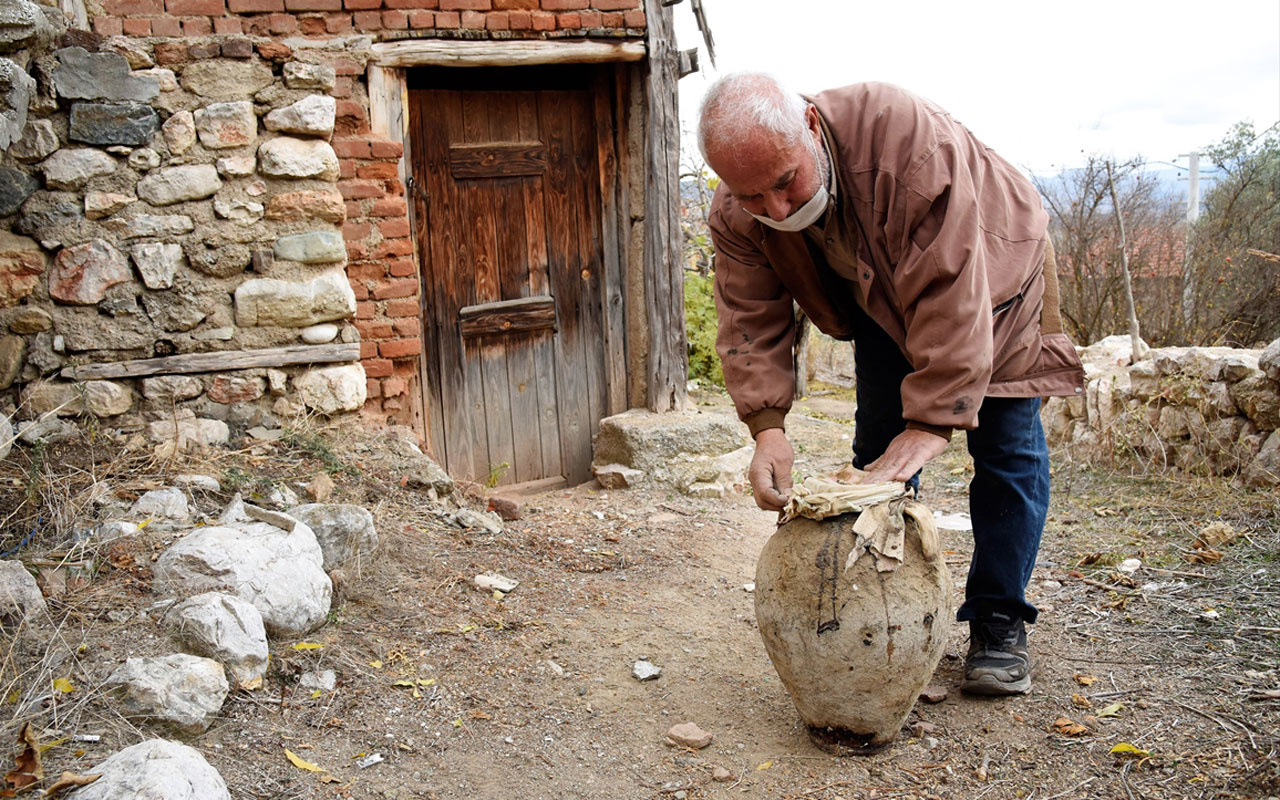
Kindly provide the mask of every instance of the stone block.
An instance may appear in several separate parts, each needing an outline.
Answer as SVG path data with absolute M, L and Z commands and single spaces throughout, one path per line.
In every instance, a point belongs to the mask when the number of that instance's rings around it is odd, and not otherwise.
M 167 289 L 172 287 L 174 277 L 185 258 L 181 245 L 165 243 L 146 243 L 133 246 L 130 251 L 134 264 L 148 289 Z
M 312 264 L 340 262 L 346 259 L 346 247 L 341 233 L 334 231 L 314 231 L 306 233 L 289 235 L 279 238 L 275 243 L 273 251 L 275 259 Z
M 215 198 L 214 203 L 214 211 L 219 218 L 245 224 L 252 224 L 262 219 L 264 214 L 264 206 L 260 203 L 246 200 Z
M 255 279 L 246 282 L 235 290 L 235 321 L 239 327 L 268 326 L 305 327 L 319 323 L 348 318 L 355 313 L 355 297 L 345 274 L 340 271 L 326 274 L 306 282 L 294 282 L 271 279 Z
M 21 373 L 24 362 L 25 352 L 25 341 L 21 336 L 10 334 L 0 335 L 0 390 L 8 390 Z M 12 431 L 7 429 L 7 417 L 0 415 L 0 419 L 4 420 L 5 424 L 0 426 L 0 448 L 6 448 L 12 437 Z M 0 461 L 5 456 L 0 455 Z
M 207 391 L 207 396 L 215 402 L 225 404 L 250 402 L 263 396 L 265 392 L 263 378 L 221 374 L 215 376 Z
M 255 61 L 210 60 L 188 65 L 182 72 L 180 83 L 184 89 L 205 98 L 217 100 L 244 100 L 272 83 L 273 75 L 270 67 Z
M 282 221 L 306 221 L 316 219 L 322 220 L 335 224 L 340 224 L 346 219 L 346 207 L 341 194 L 335 191 L 306 190 L 279 194 L 272 197 L 267 201 L 265 214 L 267 218 Z
M 162 168 L 149 173 L 138 182 L 137 191 L 140 198 L 155 206 L 163 206 L 193 200 L 205 199 L 215 194 L 223 185 L 215 167 L 210 164 L 197 164 Z
M 289 137 L 279 137 L 262 144 L 258 150 L 259 170 L 268 177 L 304 179 L 311 178 L 328 181 L 336 181 L 339 176 L 339 166 L 337 157 L 329 143 L 321 140 L 302 140 Z
M 51 330 L 53 323 L 51 315 L 43 309 L 31 306 L 24 306 L 14 310 L 7 318 L 7 328 L 13 333 L 22 335 L 38 333 Z M 0 243 L 4 240 L 5 234 L 0 231 Z M 3 259 L 2 251 L 0 251 L 0 259 Z
M 675 412 L 659 414 L 639 409 L 635 409 L 602 419 L 594 448 L 594 464 L 619 464 L 648 473 L 652 477 L 666 474 L 679 455 L 698 455 L 715 457 L 730 453 L 751 443 L 746 427 L 730 413 Z
M 129 281 L 132 277 L 125 257 L 110 243 L 102 239 L 94 239 L 84 244 L 62 249 L 56 256 L 49 277 L 49 293 L 52 298 L 64 303 L 80 305 L 95 305 L 104 298 L 107 289 L 114 285 Z
M 108 104 L 84 102 L 76 102 L 71 106 L 69 139 L 90 144 L 139 146 L 148 145 L 160 126 L 156 111 L 149 106 L 133 104 Z
M 0 308 L 15 305 L 22 299 L 33 292 L 48 266 L 48 256 L 35 240 L 14 234 L 0 228 Z
M 334 68 L 329 66 L 308 64 L 301 62 L 293 61 L 285 64 L 283 68 L 283 76 L 286 87 L 290 89 L 317 89 L 327 92 L 333 89 L 336 83 L 336 72 Z
M 195 398 L 204 392 L 203 385 L 199 379 L 188 375 L 165 375 L 145 378 L 141 381 L 141 391 L 145 399 L 165 405 Z
M 39 181 L 33 176 L 22 170 L 6 166 L 0 168 L 0 217 L 8 216 L 16 212 L 21 206 L 40 186 Z
M 161 329 L 171 332 L 183 332 L 192 330 L 203 321 L 210 313 L 209 303 L 193 295 L 188 291 L 175 291 L 148 294 L 142 295 L 142 302 L 148 317 Z
M 39 6 L 29 0 L 8 0 L 0 6 L 0 52 L 10 52 L 30 47 L 41 40 L 50 38 L 53 32 Z
M 1261 431 L 1271 431 L 1280 428 L 1280 395 L 1276 382 L 1260 373 L 1251 377 L 1230 385 L 1230 395 L 1237 405 Z
M 22 136 L 27 124 L 27 112 L 37 89 L 36 81 L 21 67 L 9 59 L 0 58 L 0 151 L 7 149 L 11 144 Z
M 221 149 L 239 147 L 253 143 L 257 137 L 257 118 L 254 113 L 252 103 L 248 101 L 236 101 L 233 102 L 214 103 L 196 111 L 194 115 L 196 128 L 202 145 L 208 149 Z
M 45 176 L 46 185 L 51 189 L 74 191 L 83 187 L 91 178 L 115 173 L 119 162 L 111 156 L 97 149 L 85 148 L 68 148 L 59 150 L 45 160 L 41 166 Z
M 116 193 L 91 191 L 86 193 L 84 203 L 84 209 L 86 218 L 93 220 L 101 219 L 112 215 L 136 201 L 135 197 L 128 195 Z
M 295 378 L 294 385 L 306 407 L 318 413 L 329 415 L 358 410 L 363 406 L 367 398 L 366 373 L 360 364 L 347 365 L 312 369 Z
M 54 86 L 59 96 L 66 99 L 101 100 L 120 102 L 147 103 L 159 94 L 159 87 L 155 79 L 149 76 L 135 75 L 125 56 L 112 52 L 90 53 L 80 47 L 70 47 L 58 51 L 54 54 L 59 62 L 53 71 Z
M 44 119 L 28 120 L 20 137 L 11 143 L 8 153 L 19 161 L 32 162 L 42 160 L 57 150 L 61 143 L 51 121 Z
M 194 223 L 191 217 L 184 215 L 152 215 L 140 214 L 125 219 L 113 218 L 102 223 L 108 230 L 122 235 L 126 238 L 159 237 L 170 237 L 192 232 L 194 228 Z
M 188 111 L 183 110 L 172 114 L 161 127 L 164 138 L 171 155 L 182 155 L 195 143 L 196 137 L 193 115 Z
M 310 95 L 290 105 L 270 112 L 264 118 L 264 124 L 268 130 L 285 133 L 324 137 L 326 139 L 332 136 L 335 122 L 336 102 L 334 98 L 322 95 Z
M 130 154 L 128 158 L 128 162 L 129 166 L 141 172 L 145 172 L 159 166 L 161 160 L 159 154 L 149 147 L 143 147 Z
M 225 177 L 246 177 L 252 175 L 256 170 L 256 155 L 249 155 L 245 156 L 239 156 L 219 158 L 215 165 L 219 174 Z

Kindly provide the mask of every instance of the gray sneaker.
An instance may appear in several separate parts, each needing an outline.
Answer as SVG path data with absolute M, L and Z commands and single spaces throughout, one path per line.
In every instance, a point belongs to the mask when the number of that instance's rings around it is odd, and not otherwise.
M 987 619 L 970 621 L 970 645 L 965 664 L 965 672 L 961 690 L 968 693 L 983 695 L 1007 695 L 1028 693 L 1031 687 L 1031 667 L 1028 653 L 1026 633 L 1023 621 L 1001 614 L 994 614 Z

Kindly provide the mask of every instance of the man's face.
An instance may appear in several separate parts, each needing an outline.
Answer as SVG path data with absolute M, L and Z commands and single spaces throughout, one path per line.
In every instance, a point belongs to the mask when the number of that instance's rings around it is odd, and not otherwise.
M 809 144 L 802 140 L 789 147 L 779 143 L 776 136 L 764 131 L 753 132 L 730 153 L 727 148 L 707 153 L 709 165 L 717 174 L 726 187 L 749 213 L 782 221 L 810 200 L 823 182 L 822 167 L 816 155 L 823 148 L 817 110 L 810 104 L 805 115 Z

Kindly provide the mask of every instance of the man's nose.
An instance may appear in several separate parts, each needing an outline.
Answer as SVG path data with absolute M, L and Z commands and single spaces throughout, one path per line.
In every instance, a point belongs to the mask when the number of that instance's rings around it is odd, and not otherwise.
M 763 202 L 766 213 L 770 218 L 776 221 L 781 221 L 786 219 L 789 215 L 791 210 L 790 203 L 783 192 L 775 191 L 769 191 L 763 194 Z

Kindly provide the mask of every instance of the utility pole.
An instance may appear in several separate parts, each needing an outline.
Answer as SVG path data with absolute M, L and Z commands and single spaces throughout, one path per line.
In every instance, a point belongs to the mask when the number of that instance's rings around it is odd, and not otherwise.
M 1188 175 L 1189 194 L 1188 198 L 1186 238 L 1184 244 L 1184 254 L 1182 312 L 1184 335 L 1189 338 L 1193 326 L 1195 307 L 1195 297 L 1193 267 L 1191 255 L 1192 229 L 1199 216 L 1199 151 L 1194 151 L 1178 156 L 1189 158 Z

